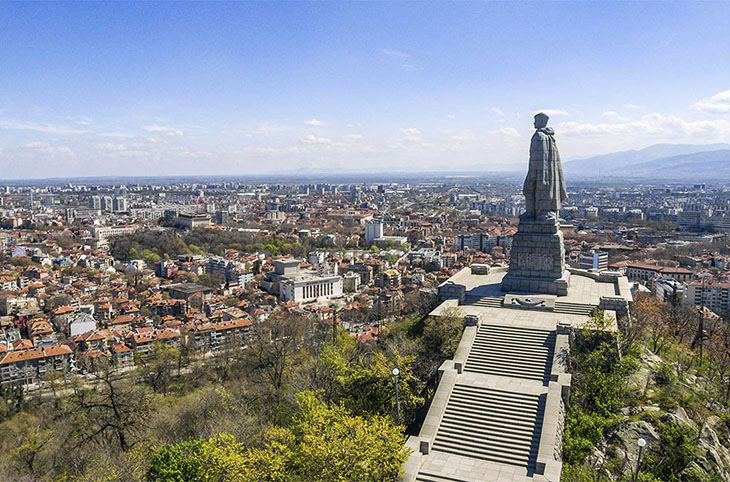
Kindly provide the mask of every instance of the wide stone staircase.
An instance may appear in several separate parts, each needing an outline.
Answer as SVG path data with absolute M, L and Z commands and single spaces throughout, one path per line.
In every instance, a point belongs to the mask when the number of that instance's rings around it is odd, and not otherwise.
M 485 374 L 534 380 L 547 384 L 551 372 L 556 336 L 556 332 L 542 329 L 495 325 L 481 325 L 478 330 L 464 367 L 465 371 Z
M 545 406 L 545 395 L 518 393 L 489 388 L 456 384 L 451 394 L 433 444 L 433 450 L 527 468 L 528 473 L 534 471 Z M 441 481 L 438 479 L 421 478 L 416 480 L 430 481 Z
M 573 302 L 568 302 L 556 301 L 555 304 L 554 311 L 560 313 L 579 315 L 590 316 L 595 308 L 593 305 L 577 303 Z
M 568 302 L 556 300 L 552 311 L 559 313 L 570 314 L 575 315 L 590 316 L 595 307 L 592 305 L 573 302 Z M 466 295 L 461 305 L 484 307 L 495 308 L 499 308 L 503 306 L 503 298 L 490 296 Z
M 470 295 L 466 295 L 462 304 L 465 305 L 469 305 L 485 307 L 490 307 L 497 308 L 502 307 L 502 302 L 503 298 L 499 297 L 485 296 Z

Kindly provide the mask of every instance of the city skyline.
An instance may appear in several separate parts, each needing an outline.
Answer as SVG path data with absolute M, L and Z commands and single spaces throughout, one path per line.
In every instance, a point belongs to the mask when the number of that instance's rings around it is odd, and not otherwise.
M 425 170 L 524 169 L 527 161 L 525 142 L 532 133 L 531 114 L 542 109 L 550 114 L 565 160 L 664 143 L 712 143 L 730 140 L 730 45 L 723 22 L 730 10 L 728 4 L 654 3 L 583 4 L 573 3 L 454 3 L 448 4 L 336 3 L 4 3 L 0 9 L 0 57 L 5 67 L 0 82 L 0 162 L 6 179 L 85 176 L 152 175 L 243 175 L 314 170 Z

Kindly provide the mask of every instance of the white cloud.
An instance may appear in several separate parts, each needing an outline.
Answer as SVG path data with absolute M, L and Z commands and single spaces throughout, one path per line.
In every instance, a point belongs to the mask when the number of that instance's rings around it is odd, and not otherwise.
M 401 140 L 413 142 L 417 142 L 421 141 L 421 132 L 418 128 L 412 127 L 407 128 L 402 128 L 399 130 L 402 135 Z
M 607 117 L 616 122 L 625 122 L 630 120 L 629 118 L 622 116 L 617 112 L 613 110 L 609 110 L 602 113 L 603 117 Z
M 475 140 L 476 136 L 473 131 L 469 130 L 470 129 L 466 129 L 460 131 L 456 134 L 451 137 L 453 140 L 460 141 L 464 141 Z
M 504 116 L 504 111 L 498 107 L 493 107 L 492 106 L 491 111 L 500 116 Z
M 411 72 L 421 70 L 423 69 L 415 63 L 411 61 L 411 55 L 405 52 L 399 50 L 391 49 L 381 49 L 380 52 L 388 57 L 392 58 L 394 60 L 400 61 L 399 66 L 404 70 Z
M 178 136 L 182 136 L 183 132 L 176 128 L 168 126 L 156 125 L 148 125 L 143 128 L 148 132 L 158 132 L 173 137 Z
M 90 131 L 82 129 L 63 125 L 47 123 L 17 122 L 12 121 L 0 120 L 0 128 L 4 129 L 23 130 L 27 130 L 52 134 L 84 134 Z
M 56 158 L 57 157 L 72 157 L 76 154 L 69 146 L 55 146 L 47 142 L 36 141 L 25 143 L 23 147 L 36 153 Z
M 319 127 L 328 125 L 323 121 L 315 118 L 314 118 L 304 122 L 304 124 L 312 126 L 316 126 Z
M 605 123 L 593 123 L 565 122 L 558 125 L 558 133 L 572 136 L 585 136 L 598 137 L 625 136 L 635 138 L 640 136 L 647 144 L 657 139 L 669 141 L 680 139 L 697 142 L 704 141 L 718 141 L 730 135 L 730 121 L 719 119 L 709 120 L 687 121 L 675 115 L 665 115 L 658 113 L 643 115 L 640 119 L 621 122 Z
M 392 49 L 381 49 L 380 52 L 385 55 L 390 57 L 399 58 L 408 58 L 411 56 L 410 55 L 404 52 L 398 50 Z
M 643 110 L 647 108 L 645 107 L 647 106 L 628 103 L 623 105 L 624 108 L 632 110 Z
M 305 136 L 301 141 L 307 144 L 328 144 L 332 142 L 331 139 L 319 137 L 318 137 L 314 135 L 310 134 Z
M 112 131 L 110 132 L 102 132 L 95 134 L 100 137 L 121 138 L 131 138 L 135 137 L 134 135 L 129 133 L 123 132 Z
M 400 64 L 400 67 L 407 71 L 412 72 L 420 70 L 422 70 L 422 68 L 412 63 L 408 62 Z
M 516 138 L 520 137 L 520 133 L 519 132 L 516 128 L 512 127 L 505 127 L 500 129 L 496 132 L 502 136 L 510 138 Z
M 720 92 L 707 99 L 698 102 L 694 104 L 695 109 L 703 112 L 720 113 L 730 113 L 730 90 L 725 90 L 727 91 Z
M 125 150 L 125 146 L 121 144 L 107 143 L 101 143 L 96 145 L 96 148 L 103 151 L 112 152 L 116 152 Z
M 457 117 L 456 116 L 455 114 L 447 114 L 447 116 L 445 116 L 449 119 L 453 119 Z

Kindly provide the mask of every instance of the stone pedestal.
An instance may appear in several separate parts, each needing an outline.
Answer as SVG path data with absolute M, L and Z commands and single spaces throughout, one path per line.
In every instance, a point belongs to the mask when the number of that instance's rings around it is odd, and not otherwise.
M 565 253 L 562 233 L 556 220 L 545 220 L 521 219 L 519 224 L 518 231 L 513 237 L 509 270 L 502 281 L 502 290 L 534 293 L 553 294 L 561 296 L 567 295 L 569 274 L 565 267 Z

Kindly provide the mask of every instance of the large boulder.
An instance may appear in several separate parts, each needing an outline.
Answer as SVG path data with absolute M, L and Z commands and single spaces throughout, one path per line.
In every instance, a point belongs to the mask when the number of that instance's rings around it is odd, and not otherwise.
M 681 407 L 670 409 L 670 410 L 659 418 L 661 422 L 669 423 L 673 423 L 681 425 L 686 425 L 690 426 L 694 430 L 696 430 L 696 425 L 692 419 L 688 415 L 685 410 Z
M 654 354 L 646 347 L 639 357 L 640 364 L 638 370 L 629 377 L 627 384 L 630 390 L 639 392 L 640 393 L 647 389 L 653 373 L 657 371 L 663 360 L 658 356 Z
M 698 464 L 708 473 L 716 474 L 725 481 L 730 481 L 730 451 L 720 439 L 714 429 L 707 422 L 702 425 L 699 435 L 698 448 L 701 455 L 698 459 Z
M 594 454 L 595 465 L 601 465 L 609 459 L 619 460 L 621 472 L 625 472 L 635 470 L 639 452 L 638 439 L 643 438 L 647 443 L 642 456 L 655 453 L 659 446 L 659 435 L 651 424 L 645 421 L 623 422 L 605 435 L 603 440 L 599 443 Z

